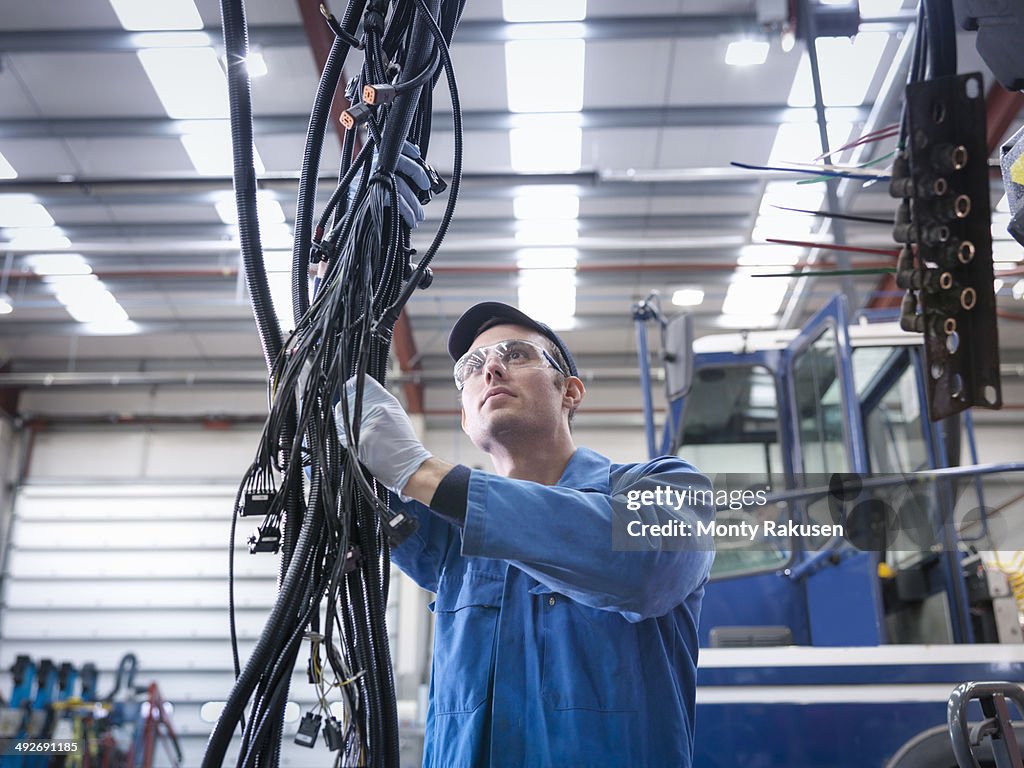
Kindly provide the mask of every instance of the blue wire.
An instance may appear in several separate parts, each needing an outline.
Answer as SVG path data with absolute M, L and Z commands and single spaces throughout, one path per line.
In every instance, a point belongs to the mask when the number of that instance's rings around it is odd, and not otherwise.
M 891 177 L 887 175 L 879 175 L 859 174 L 847 172 L 803 169 L 780 167 L 764 166 L 747 164 L 734 161 L 729 164 L 743 169 L 752 170 L 777 171 L 797 173 L 806 175 L 853 179 L 871 181 L 888 181 Z

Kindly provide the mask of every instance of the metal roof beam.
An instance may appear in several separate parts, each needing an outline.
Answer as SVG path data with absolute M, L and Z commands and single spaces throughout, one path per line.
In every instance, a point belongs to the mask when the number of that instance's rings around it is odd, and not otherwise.
M 736 36 L 761 33 L 755 15 L 685 15 L 674 14 L 643 17 L 616 17 L 592 18 L 578 22 L 513 23 L 500 20 L 462 20 L 455 43 L 481 43 L 548 36 L 584 37 L 588 39 L 650 39 L 655 38 Z M 221 31 L 215 27 L 191 32 L 170 31 L 137 33 L 119 29 L 79 30 L 19 30 L 0 34 L 0 50 L 9 53 L 34 52 L 71 52 L 132 51 L 140 48 L 171 44 L 222 47 Z M 310 42 L 305 29 L 299 25 L 255 25 L 248 27 L 251 44 L 267 47 L 306 47 Z
M 578 114 L 581 127 L 589 130 L 644 128 L 721 127 L 758 125 L 772 126 L 788 122 L 815 122 L 814 108 L 780 105 L 739 105 L 725 105 L 606 108 L 589 108 Z M 180 136 L 195 131 L 199 125 L 224 124 L 225 120 L 180 120 L 163 117 L 135 117 L 103 118 L 78 117 L 51 119 L 18 119 L 0 120 L 0 138 L 53 139 Z M 496 131 L 507 130 L 528 124 L 532 116 L 493 110 L 463 112 L 463 128 L 468 131 Z M 308 123 L 308 114 L 254 116 L 253 127 L 256 135 L 305 134 Z M 868 117 L 871 104 L 855 107 L 830 108 L 830 118 L 859 123 Z M 451 113 L 438 113 L 431 118 L 435 133 L 444 133 L 450 129 Z
M 60 226 L 62 232 L 74 242 L 85 240 L 101 240 L 118 238 L 147 240 L 156 237 L 167 237 L 203 240 L 232 237 L 237 230 L 233 225 L 207 223 L 206 221 L 150 222 L 141 221 L 128 223 L 95 223 Z M 742 229 L 748 226 L 751 213 L 730 213 L 657 214 L 624 216 L 602 216 L 580 217 L 574 221 L 580 234 L 624 230 L 670 229 L 674 230 L 711 229 Z M 448 233 L 455 234 L 463 233 L 470 234 L 489 233 L 510 235 L 517 231 L 517 223 L 510 217 L 498 218 L 466 218 L 454 219 Z
M 765 33 L 754 14 L 662 14 L 648 16 L 592 17 L 576 22 L 507 22 L 501 19 L 467 19 L 460 22 L 454 45 L 501 42 L 509 40 L 560 37 L 581 37 L 589 40 L 634 40 L 678 38 L 759 36 Z M 0 51 L 8 53 L 133 51 L 145 47 L 177 45 L 224 47 L 220 28 L 210 28 L 187 32 L 173 31 L 131 32 L 120 29 L 12 30 L 0 34 Z M 306 47 L 310 42 L 302 25 L 251 25 L 249 29 L 250 43 L 264 47 Z M 912 19 L 914 14 L 902 14 L 862 21 L 861 30 L 902 31 Z

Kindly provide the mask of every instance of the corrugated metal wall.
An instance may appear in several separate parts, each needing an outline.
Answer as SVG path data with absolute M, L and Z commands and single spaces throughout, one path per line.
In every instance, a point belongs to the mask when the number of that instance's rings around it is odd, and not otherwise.
M 28 480 L 16 491 L 0 618 L 0 667 L 7 671 L 18 653 L 76 665 L 94 662 L 100 670 L 99 691 L 102 696 L 113 689 L 117 664 L 126 652 L 138 657 L 137 686 L 157 681 L 165 699 L 173 704 L 173 718 L 188 765 L 199 765 L 212 724 L 199 715 L 204 703 L 224 700 L 233 682 L 228 620 L 228 540 L 236 483 L 230 474 L 255 446 L 255 435 L 181 431 L 129 431 L 115 429 L 39 435 Z M 278 556 L 250 556 L 244 542 L 256 523 L 241 519 L 235 545 L 236 619 L 243 665 L 261 631 L 276 594 Z M 403 577 L 394 579 L 388 612 L 392 646 L 406 692 L 418 684 L 423 662 L 423 600 L 416 586 Z M 331 765 L 333 758 L 320 741 L 312 751 L 293 744 L 288 735 L 281 755 L 284 766 Z M 300 670 L 293 678 L 290 735 L 301 707 L 304 712 L 313 701 L 313 688 L 306 683 L 304 655 L 299 655 Z M 421 734 L 414 726 L 403 729 L 408 765 L 418 765 Z M 397 602 L 403 595 L 412 608 L 402 612 L 411 617 L 402 646 L 396 645 Z M 415 695 L 399 709 L 408 721 L 416 718 Z M 194 445 L 208 461 L 196 463 Z M 4 695 L 10 692 L 9 675 L 5 675 Z M 225 764 L 234 764 L 234 747 Z M 210 437 L 220 450 L 210 451 Z

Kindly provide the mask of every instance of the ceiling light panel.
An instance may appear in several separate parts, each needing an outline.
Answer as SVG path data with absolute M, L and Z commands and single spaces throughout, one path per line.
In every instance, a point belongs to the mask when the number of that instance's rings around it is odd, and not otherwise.
M 110 0 L 111 5 L 124 29 L 129 31 L 176 30 L 203 29 L 204 24 L 193 0 Z
M 725 63 L 732 66 L 742 67 L 763 65 L 767 59 L 770 47 L 768 41 L 754 40 L 738 40 L 730 43 L 727 48 L 725 56 Z
M 704 298 L 704 291 L 699 288 L 683 288 L 674 291 L 672 298 L 672 303 L 677 306 L 689 307 L 702 305 Z
M 889 39 L 889 34 L 885 32 L 862 32 L 853 38 L 821 38 L 816 42 L 821 76 L 823 101 L 825 106 L 856 106 L 864 103 Z M 814 98 L 809 59 L 805 52 L 797 69 L 787 104 L 794 107 L 813 106 Z
M 518 251 L 516 258 L 517 265 L 520 269 L 557 270 L 575 270 L 578 260 L 578 250 L 574 248 L 532 248 Z
M 229 123 L 223 123 L 211 130 L 183 135 L 180 140 L 197 172 L 202 175 L 231 176 L 233 172 L 233 149 Z M 258 151 L 254 148 L 254 166 L 258 175 L 266 172 Z
M 576 307 L 576 269 L 522 269 L 519 274 L 518 299 L 518 306 L 520 310 L 539 321 L 544 322 L 556 330 L 565 330 L 573 327 Z
M 0 152 L 0 179 L 10 179 L 17 178 L 18 174 L 17 172 L 8 160 Z
M 213 48 L 140 49 L 137 54 L 168 116 L 178 119 L 223 118 L 228 117 L 227 85 L 226 78 Z
M 768 164 L 773 166 L 788 163 L 810 163 L 821 153 L 820 132 L 816 122 L 803 122 L 801 123 L 784 123 L 779 125 L 769 158 Z M 843 121 L 834 121 L 830 119 L 827 126 L 827 136 L 830 149 L 842 146 L 849 141 L 852 129 L 852 123 Z M 793 174 L 794 182 L 799 178 L 797 174 Z
M 502 0 L 503 15 L 505 20 L 511 22 L 540 22 L 563 21 L 577 21 L 585 18 L 587 5 L 585 0 L 559 0 L 555 3 L 550 0 Z
M 36 201 L 32 195 L 0 195 L 0 227 L 9 228 L 36 227 L 49 227 L 54 225 L 54 220 L 44 206 Z
M 789 282 L 788 278 L 762 278 L 745 276 L 737 279 L 729 285 L 722 308 L 723 315 L 764 316 L 773 315 L 777 313 L 785 297 Z
M 60 228 L 49 226 L 6 230 L 3 235 L 9 239 L 10 246 L 16 249 L 58 249 L 70 247 L 71 243 L 70 239 L 64 235 Z
M 39 275 L 47 277 L 90 275 L 93 271 L 80 253 L 41 253 L 30 256 L 25 259 L 25 265 L 34 272 Z
M 515 234 L 516 244 L 531 246 L 548 246 L 571 245 L 577 242 L 579 237 L 578 224 L 575 220 L 527 220 L 518 222 Z
M 575 187 L 555 186 L 533 186 L 516 195 L 513 201 L 513 212 L 516 219 L 523 220 L 573 220 L 578 217 L 580 208 L 579 196 Z
M 510 162 L 513 170 L 520 173 L 542 173 L 573 172 L 580 169 L 582 156 L 582 131 L 577 125 L 553 123 L 539 124 L 513 129 L 509 132 Z
M 570 112 L 582 110 L 583 102 L 585 44 L 582 39 L 511 40 L 505 46 L 508 106 L 512 112 Z
M 257 196 L 257 214 L 261 228 L 265 225 L 280 225 L 286 223 L 286 218 L 282 206 L 272 194 L 265 191 L 258 191 Z M 222 221 L 230 226 L 238 224 L 236 199 L 233 194 L 226 194 L 222 199 L 215 202 L 215 208 Z

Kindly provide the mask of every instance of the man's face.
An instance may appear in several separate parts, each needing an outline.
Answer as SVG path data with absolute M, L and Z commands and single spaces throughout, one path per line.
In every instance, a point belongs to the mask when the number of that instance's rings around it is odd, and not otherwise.
M 520 435 L 553 433 L 566 417 L 563 407 L 568 405 L 564 379 L 553 367 L 505 368 L 496 355 L 490 354 L 480 373 L 468 379 L 462 391 L 462 428 L 477 447 L 485 451 L 495 441 L 501 442 Z M 479 334 L 471 345 L 473 349 L 512 339 L 523 339 L 536 343 L 547 351 L 550 345 L 544 336 L 526 327 L 512 324 L 502 324 L 491 327 Z

